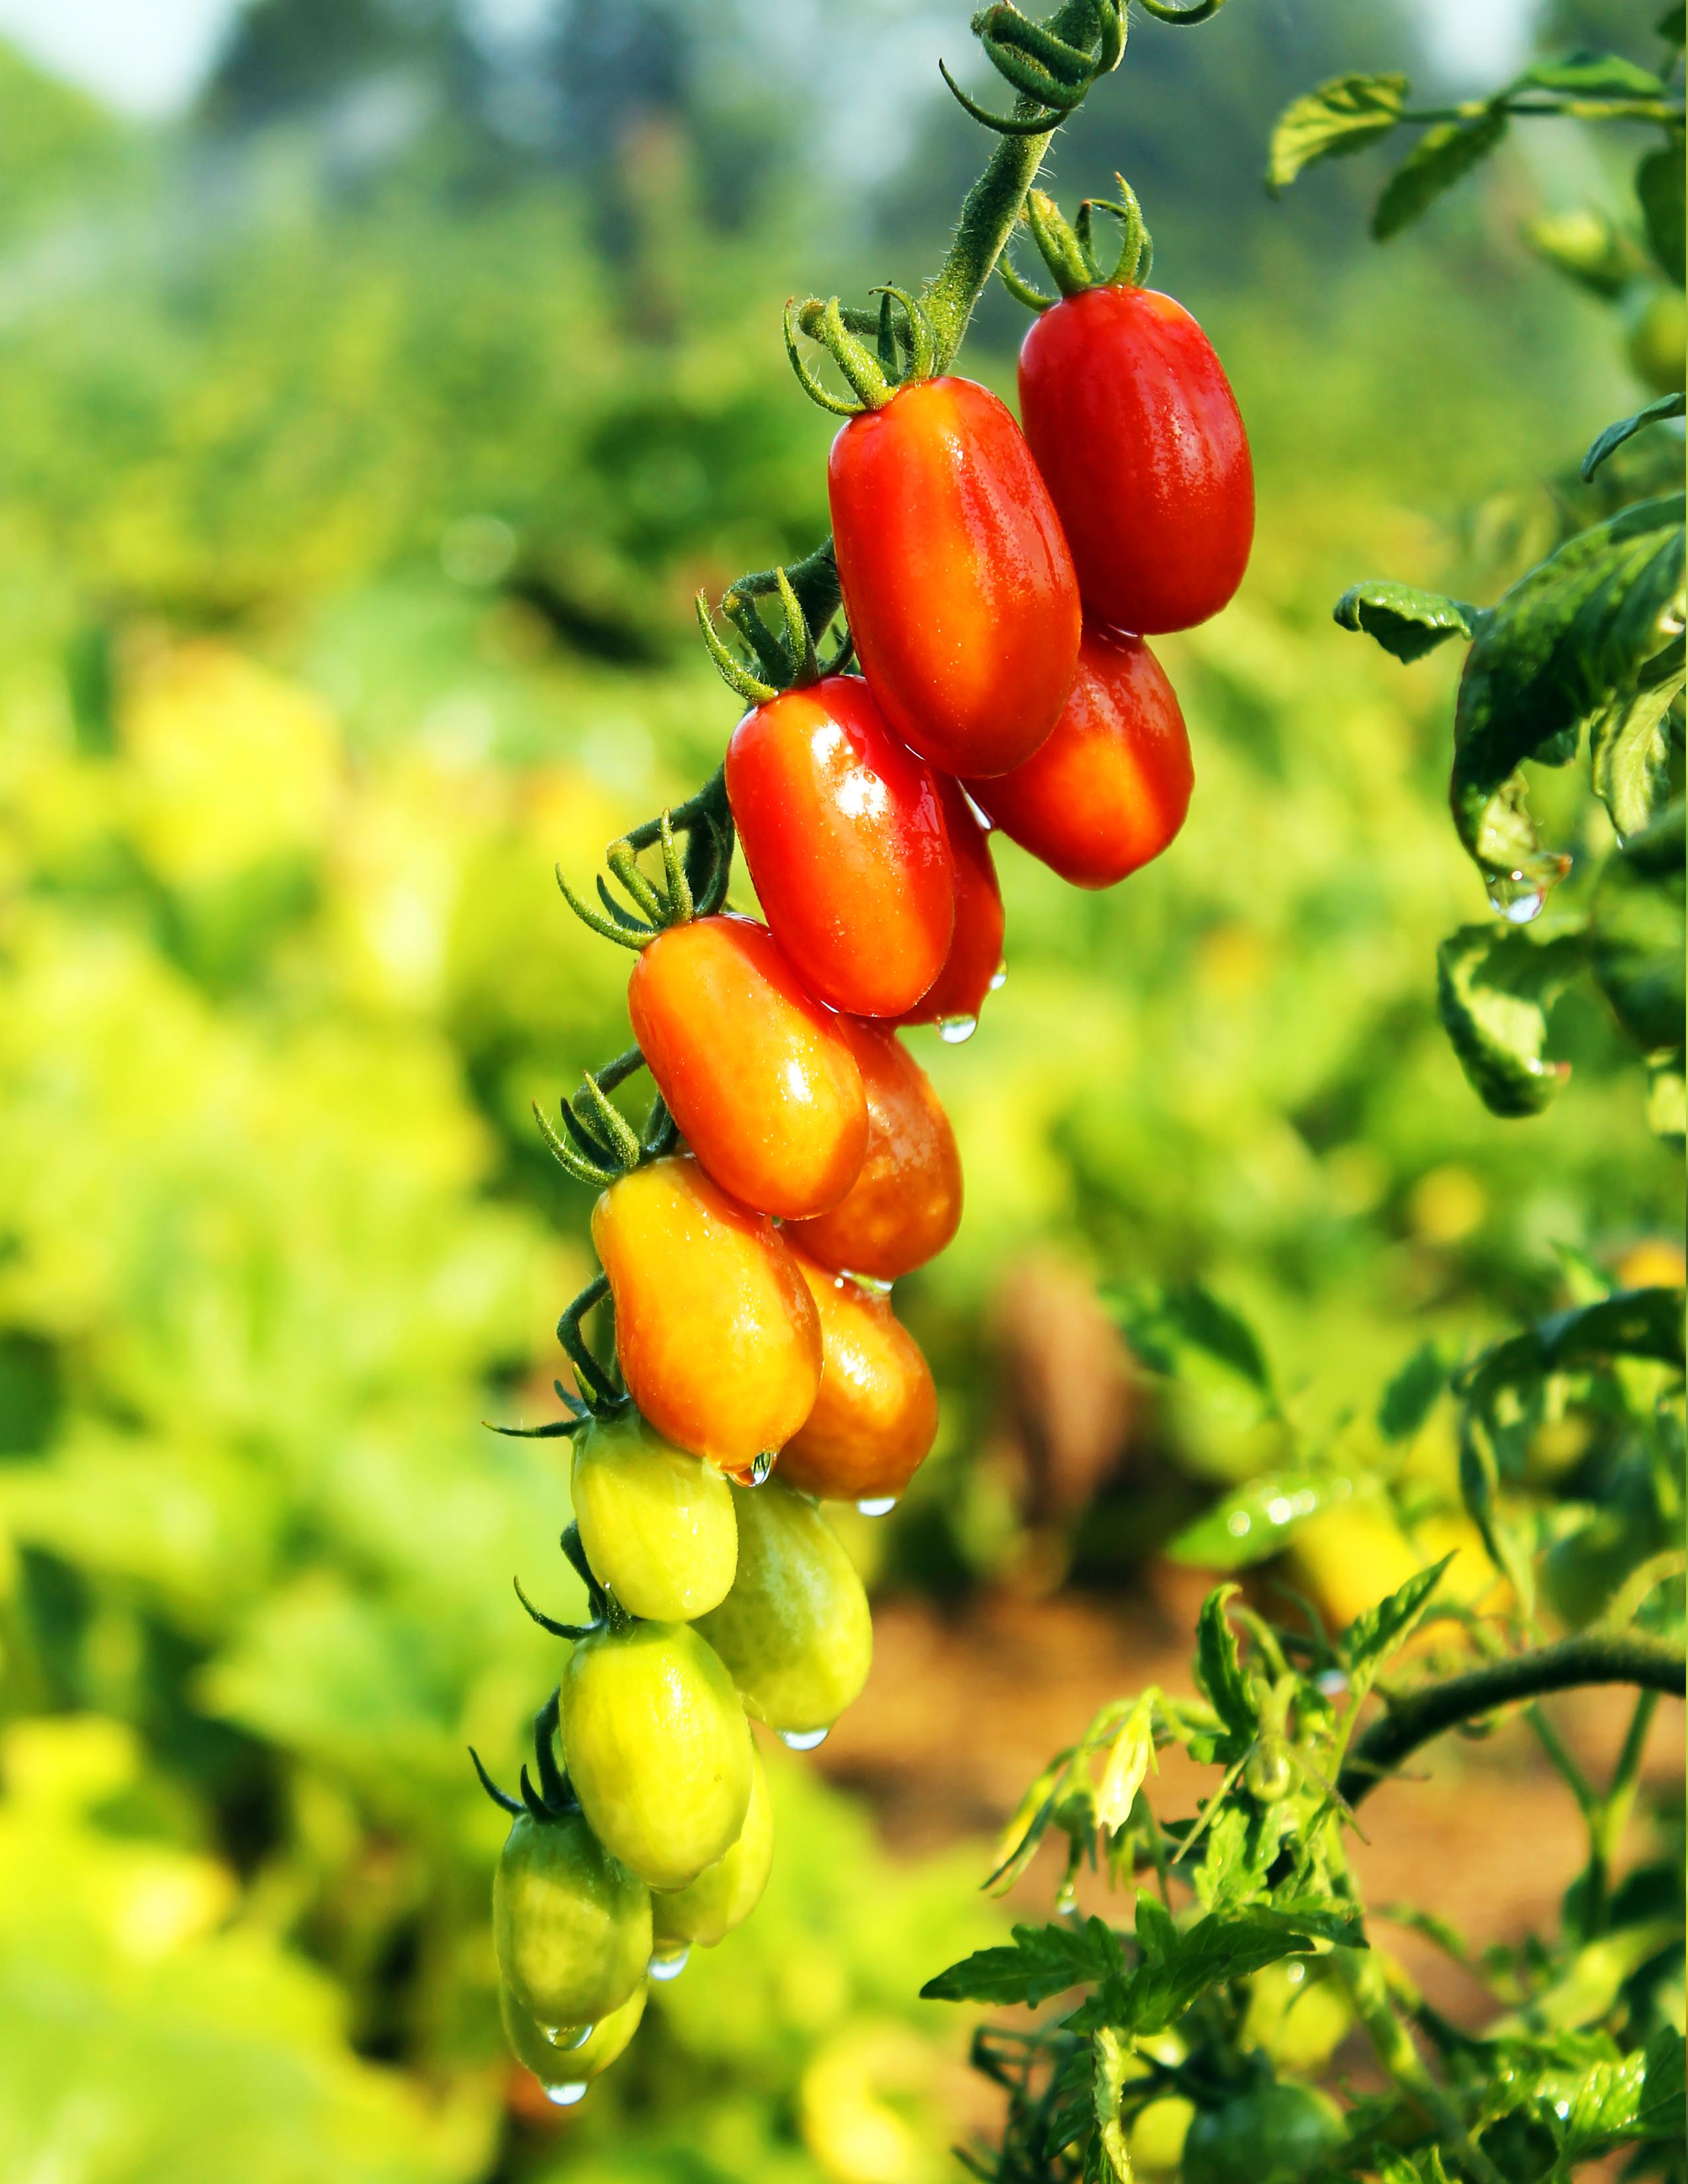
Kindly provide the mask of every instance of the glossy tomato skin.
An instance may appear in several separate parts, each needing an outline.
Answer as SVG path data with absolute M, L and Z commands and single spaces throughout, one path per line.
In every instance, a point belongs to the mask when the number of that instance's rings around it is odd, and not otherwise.
M 649 1990 L 643 1981 L 626 2003 L 593 2024 L 583 2040 L 579 2036 L 584 2027 L 560 2028 L 560 2037 L 554 2039 L 505 1986 L 500 1992 L 500 2012 L 507 2040 L 517 2060 L 533 2073 L 547 2092 L 584 2086 L 607 2070 L 627 2048 L 643 2017 Z
M 651 1898 L 655 1948 L 660 1953 L 697 1945 L 712 1947 L 754 1910 L 764 1891 L 772 1866 L 774 1846 L 773 1820 L 763 1763 L 753 1744 L 751 1796 L 743 1830 L 722 1858 L 682 1891 L 659 1892 Z
M 1177 835 L 1186 815 L 1195 778 L 1188 733 L 1171 683 L 1143 640 L 1103 629 L 1086 628 L 1072 694 L 1053 733 L 1033 758 L 1010 774 L 970 783 L 969 789 L 998 827 L 1072 884 L 1094 889 L 1111 886 L 1162 853 Z
M 960 1224 L 962 1201 L 961 1167 L 953 1129 L 924 1072 L 889 1028 L 848 1019 L 844 1025 L 861 1071 L 869 1112 L 869 1145 L 860 1177 L 844 1201 L 828 1213 L 789 1227 L 792 1241 L 822 1267 L 883 1281 L 892 1281 L 924 1264 L 944 1248 Z
M 730 1489 L 717 1468 L 664 1441 L 631 1407 L 604 1418 L 588 1419 L 574 1435 L 570 1496 L 580 1540 L 594 1574 L 632 1615 L 655 1621 L 684 1622 L 716 1605 L 730 1587 L 736 1568 L 737 1537 Z
M 906 1024 L 963 1023 L 977 1018 L 1002 964 L 1005 922 L 1002 898 L 987 836 L 960 784 L 947 774 L 937 777 L 955 871 L 955 922 L 949 953 L 932 987 L 897 1020 Z
M 1234 394 L 1212 348 L 1194 318 L 1172 298 L 1150 289 L 1103 286 L 1064 299 L 1039 315 L 1023 341 L 1019 365 L 1020 408 L 1026 435 L 1060 514 L 1089 616 L 1132 633 L 1151 634 L 1189 627 L 1215 615 L 1235 593 L 1247 562 L 1255 524 L 1253 473 L 1247 438 Z
M 662 931 L 638 956 L 629 983 L 628 1006 L 632 1030 L 655 1082 L 699 1164 L 733 1197 L 756 1212 L 789 1217 L 815 1214 L 838 1202 L 855 1179 L 865 1151 L 867 1114 L 858 1068 L 830 1013 L 812 1000 L 767 927 L 747 917 L 721 914 Z
M 523 2008 L 549 2029 L 594 2023 L 625 2003 L 642 1981 L 653 1942 L 649 1897 L 644 1885 L 606 1851 L 580 1812 L 542 1823 L 526 1812 L 515 1818 L 494 1871 L 493 1936 L 502 1976 Z
M 1079 599 L 1072 559 L 1047 488 L 1011 413 L 989 391 L 966 379 L 946 376 L 902 387 L 884 407 L 850 420 L 836 437 L 829 462 L 829 490 L 838 570 L 861 668 L 894 733 L 941 770 L 961 776 L 999 773 L 1026 759 L 1051 727 L 1069 688 L 1079 634 Z
M 617 1355 L 634 1404 L 660 1436 L 731 1473 L 749 1469 L 760 1455 L 777 1451 L 806 1419 L 820 1388 L 821 1337 L 814 1305 L 783 1237 L 766 1217 L 749 1212 L 727 1197 L 689 1156 L 676 1156 L 649 1163 L 618 1179 L 599 1197 L 592 1217 L 592 1237 L 615 1298 Z
M 894 1017 L 916 1000 L 939 975 L 949 950 L 955 916 L 953 866 L 937 788 L 930 770 L 893 735 L 861 677 L 838 675 L 781 694 L 742 718 L 729 743 L 726 762 L 727 792 L 745 859 L 772 932 L 808 989 L 827 1006 L 853 1014 Z
M 917 1344 L 894 1317 L 889 1299 L 816 1264 L 799 1250 L 797 1264 L 816 1303 L 822 1332 L 823 1359 L 821 1391 L 809 1420 L 781 1452 L 777 1476 L 788 1485 L 824 1499 L 857 1501 L 899 1497 L 933 1446 L 938 1419 L 936 1392 L 929 1368 Z
M 1347 2135 L 1341 2111 L 1328 2096 L 1315 2088 L 1286 2080 L 1240 2095 L 1217 2110 L 1201 2110 L 1192 2121 L 1184 2143 L 1182 2173 L 1186 2184 L 1296 2184 L 1331 2163 Z

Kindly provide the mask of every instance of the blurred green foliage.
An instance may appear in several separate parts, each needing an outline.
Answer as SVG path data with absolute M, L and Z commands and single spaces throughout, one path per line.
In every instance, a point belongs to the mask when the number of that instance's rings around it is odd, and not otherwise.
M 895 1864 L 859 1811 L 777 1754 L 776 1874 L 762 1914 L 659 1997 L 637 2053 L 565 2126 L 536 2114 L 500 2048 L 485 1904 L 500 1824 L 465 1769 L 470 1739 L 504 1772 L 547 1677 L 548 1646 L 510 1602 L 510 1575 L 566 1613 L 564 1475 L 543 1445 L 493 1439 L 479 1421 L 550 1415 L 551 1320 L 586 1271 L 585 1201 L 543 1158 L 527 1110 L 623 1041 L 622 963 L 572 929 L 550 880 L 709 770 L 731 715 L 686 632 L 690 593 L 809 545 L 824 526 L 824 425 L 791 387 L 776 328 L 789 287 L 916 274 L 957 118 L 902 92 L 960 25 L 866 4 L 759 42 L 747 8 L 641 8 L 647 62 L 619 66 L 615 11 L 575 9 L 623 101 L 582 151 L 579 81 L 466 44 L 451 11 L 361 8 L 339 59 L 311 42 L 309 8 L 254 7 L 191 125 L 137 136 L 5 54 L 0 64 L 0 2169 L 100 2184 L 543 2177 L 924 2183 L 957 2126 L 951 2030 L 916 1989 L 990 1930 L 970 1890 L 976 1858 Z M 1585 1088 L 1550 1119 L 1502 1128 L 1471 1100 L 1435 1025 L 1431 951 L 1473 884 L 1445 819 L 1446 668 L 1399 669 L 1331 628 L 1328 608 L 1359 563 L 1469 593 L 1524 566 L 1557 518 L 1531 481 L 1543 443 L 1574 456 L 1634 393 L 1596 310 L 1490 246 L 1536 205 L 1521 164 L 1384 267 L 1347 254 L 1318 197 L 1266 224 L 1251 181 L 1277 96 L 1247 92 L 1259 34 L 1225 20 L 1156 88 L 1151 131 L 1225 110 L 1225 166 L 1167 168 L 1161 270 L 1219 338 L 1256 437 L 1263 512 L 1254 575 L 1223 620 L 1164 647 L 1196 742 L 1198 798 L 1177 852 L 1113 896 L 1077 896 L 1007 848 L 1010 979 L 967 1046 L 921 1045 L 960 1130 L 970 1190 L 961 1240 L 907 1295 L 944 1385 L 943 1441 L 905 1511 L 858 1544 L 885 1583 L 966 1588 L 1020 1568 L 1029 1500 L 1002 1377 L 1003 1284 L 1040 1245 L 1089 1280 L 1205 1280 L 1259 1325 L 1306 1430 L 1329 1433 L 1429 1335 L 1470 1345 L 1555 1299 L 1554 1241 L 1607 1257 L 1674 1225 L 1679 1180 L 1600 1017 L 1555 1023 Z M 1084 1565 L 1117 1583 L 1190 1502 L 1183 1480 L 1258 1465 L 1259 1421 L 1143 1399 L 1066 1522 Z M 1134 167 L 1134 44 L 1095 145 L 1062 151 L 1063 186 Z M 1340 9 L 1317 9 L 1287 73 L 1341 64 Z M 1010 356 L 986 344 L 972 368 L 1006 385 Z

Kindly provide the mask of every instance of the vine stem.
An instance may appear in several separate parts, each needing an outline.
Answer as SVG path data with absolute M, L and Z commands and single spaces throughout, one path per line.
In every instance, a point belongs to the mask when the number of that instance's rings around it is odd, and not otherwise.
M 1484 1665 L 1401 1701 L 1357 1739 L 1339 1777 L 1338 1791 L 1355 1807 L 1410 1754 L 1446 1730 L 1510 1704 L 1585 1685 L 1621 1684 L 1680 1697 L 1688 1685 L 1688 1665 L 1682 1649 L 1661 1641 L 1622 1633 L 1586 1633 Z

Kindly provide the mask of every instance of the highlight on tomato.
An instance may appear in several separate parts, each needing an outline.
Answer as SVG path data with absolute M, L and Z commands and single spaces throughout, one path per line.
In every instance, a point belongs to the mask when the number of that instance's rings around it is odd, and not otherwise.
M 543 1820 L 525 1811 L 515 1817 L 494 1871 L 493 1933 L 501 1976 L 520 2004 L 539 2025 L 550 2030 L 593 2024 L 625 2003 L 643 1979 L 653 1940 L 647 1887 L 606 1850 L 579 1810 Z
M 1079 595 L 1072 559 L 1048 488 L 1011 412 L 988 388 L 949 375 L 907 382 L 841 427 L 828 460 L 829 493 L 838 571 L 859 660 L 888 723 L 910 746 L 944 771 L 965 777 L 1002 772 L 1028 758 L 1051 728 L 1069 690 L 1079 638 Z
M 897 1019 L 904 1024 L 938 1024 L 950 1036 L 965 1036 L 976 1024 L 985 999 L 1000 978 L 1003 961 L 1004 908 L 988 836 L 960 783 L 949 775 L 939 775 L 937 781 L 954 865 L 955 909 L 953 936 L 941 971 L 920 1000 Z
M 781 1453 L 777 1474 L 782 1482 L 822 1498 L 880 1503 L 898 1498 L 931 1448 L 939 1420 L 936 1392 L 929 1368 L 916 1342 L 894 1315 L 889 1299 L 819 1265 L 800 1251 L 794 1255 L 816 1303 L 822 1327 L 823 1361 L 821 1390 L 809 1419 Z
M 706 1172 L 734 1199 L 760 1212 L 792 1217 L 817 1213 L 838 1202 L 855 1180 L 865 1150 L 867 1115 L 858 1068 L 830 1013 L 813 1000 L 767 927 L 744 916 L 721 913 L 675 925 L 659 933 L 637 958 L 627 992 L 632 1030 L 654 1081 L 688 1143 Z
M 687 1622 L 719 1603 L 731 1585 L 737 1565 L 737 1529 L 729 1488 L 720 1470 L 664 1440 L 631 1407 L 599 1418 L 588 1418 L 574 1435 L 570 1496 L 582 1546 L 593 1572 L 631 1614 L 656 1621 Z
M 769 1217 L 738 1206 L 689 1156 L 677 1154 L 632 1169 L 603 1192 L 592 1215 L 592 1238 L 615 1301 L 616 1351 L 629 1393 L 638 1410 L 663 1439 L 732 1473 L 749 1473 L 794 1434 L 812 1409 L 820 1383 L 821 1340 L 816 1312 L 788 1246 Z
M 858 1180 L 838 1206 L 814 1219 L 789 1224 L 792 1240 L 827 1269 L 892 1282 L 927 1262 L 950 1243 L 960 1223 L 963 1197 L 961 1162 L 952 1128 L 926 1074 L 892 1030 L 880 1025 L 845 1020 L 841 1026 L 861 1067 L 868 1106 L 868 1147 Z
M 1105 629 L 1086 627 L 1072 694 L 1054 732 L 1032 759 L 1007 775 L 970 783 L 967 788 L 998 827 L 1073 885 L 1094 889 L 1111 886 L 1161 854 L 1176 837 L 1185 818 L 1195 779 L 1188 733 L 1172 683 L 1143 640 Z
M 746 713 L 733 732 L 726 758 L 726 789 L 744 856 L 770 928 L 810 991 L 833 1009 L 865 1016 L 895 1016 L 917 1001 L 944 967 L 955 921 L 955 874 L 937 786 L 928 768 L 892 734 L 867 684 L 858 676 L 836 675 L 786 690 Z

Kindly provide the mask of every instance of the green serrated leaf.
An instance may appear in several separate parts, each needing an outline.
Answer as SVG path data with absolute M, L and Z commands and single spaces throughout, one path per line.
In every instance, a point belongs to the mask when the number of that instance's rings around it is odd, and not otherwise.
M 1405 76 L 1384 74 L 1346 75 L 1329 81 L 1291 103 L 1281 114 L 1273 133 L 1268 156 L 1267 186 L 1275 194 L 1289 185 L 1305 168 L 1324 160 L 1357 153 L 1390 131 L 1398 123 L 1410 86 Z
M 1373 580 L 1351 588 L 1336 604 L 1333 617 L 1340 627 L 1368 634 L 1403 663 L 1411 663 L 1452 638 L 1471 638 L 1483 616 L 1483 610 L 1450 597 L 1386 580 Z
M 1107 1298 L 1134 1353 L 1145 1367 L 1188 1386 L 1241 1424 L 1256 1424 L 1278 1412 L 1270 1371 L 1261 1344 L 1246 1321 L 1198 1284 L 1107 1292 Z
M 1637 164 L 1635 182 L 1650 250 L 1663 275 L 1680 287 L 1685 283 L 1685 174 L 1680 139 L 1675 143 L 1646 154 Z
M 1372 233 L 1376 241 L 1385 241 L 1420 219 L 1435 200 L 1492 153 L 1507 134 L 1508 125 L 1505 111 L 1492 108 L 1470 120 L 1444 122 L 1429 128 L 1385 186 L 1373 215 Z
M 1546 1060 L 1548 1011 L 1558 994 L 1585 961 L 1585 942 L 1580 933 L 1563 933 L 1547 942 L 1535 942 L 1522 928 L 1462 927 L 1444 941 L 1438 949 L 1438 1007 L 1441 1021 L 1468 1079 L 1492 1112 L 1513 1119 L 1541 1113 L 1569 1074 L 1568 1064 Z
M 922 1998 L 1034 2005 L 1074 1986 L 1099 1984 L 1120 1968 L 1122 1961 L 1117 1939 L 1101 1919 L 1091 1916 L 1081 1928 L 1061 1924 L 1012 1928 L 1012 1944 L 979 1950 L 930 1980 L 921 1990 Z
M 1409 1357 L 1384 1389 L 1378 1407 L 1377 1424 L 1383 1436 L 1392 1443 L 1405 1440 L 1417 1434 L 1447 1385 L 1450 1368 L 1436 1341 L 1427 1340 Z
M 1337 1642 L 1349 1664 L 1351 1684 L 1357 1688 L 1369 1684 L 1379 1666 L 1407 1639 L 1426 1613 L 1437 1585 L 1454 1556 L 1451 1553 L 1407 1580 L 1401 1586 L 1355 1618 Z
M 1209 1593 L 1199 1616 L 1195 1671 L 1197 1682 L 1232 1737 L 1246 1746 L 1258 1732 L 1258 1711 L 1248 1681 L 1242 1672 L 1236 1635 L 1226 1613 L 1227 1604 L 1240 1588 L 1228 1583 Z
M 1534 89 L 1557 92 L 1573 98 L 1597 99 L 1654 98 L 1665 96 L 1667 86 L 1657 75 L 1618 55 L 1580 49 L 1562 59 L 1535 62 L 1513 81 L 1513 90 Z
M 1591 722 L 1591 783 L 1607 808 L 1621 841 L 1648 827 L 1668 807 L 1683 736 L 1681 699 L 1685 682 L 1680 639 L 1669 651 L 1668 671 L 1620 698 Z
M 1135 1909 L 1135 1934 L 1144 1962 L 1160 1964 L 1175 1954 L 1178 1947 L 1178 1930 L 1169 1910 L 1145 1888 L 1138 1892 Z
M 1279 1551 L 1307 1520 L 1354 1494 L 1356 1482 L 1345 1472 L 1301 1469 L 1276 1471 L 1251 1479 L 1229 1494 L 1178 1535 L 1165 1551 L 1171 1560 L 1189 1567 L 1225 1572 L 1248 1567 Z
M 1590 481 L 1611 454 L 1643 428 L 1653 423 L 1684 415 L 1685 397 L 1679 392 L 1663 395 L 1644 409 L 1606 427 L 1592 443 L 1582 460 L 1580 472 L 1585 481 Z
M 1648 1054 L 1679 1050 L 1684 1039 L 1685 968 L 1684 805 L 1680 800 L 1608 858 L 1602 871 L 1591 912 L 1592 967 L 1596 980 L 1625 1029 Z
M 1237 1916 L 1210 1912 L 1180 1936 L 1176 1951 L 1160 1964 L 1140 1964 L 1125 1983 L 1126 2027 L 1139 2037 L 1167 2030 L 1208 1991 L 1221 1983 L 1240 1980 L 1288 1956 L 1312 1953 L 1315 1937 L 1312 1927 L 1275 1911 L 1262 1908 Z

